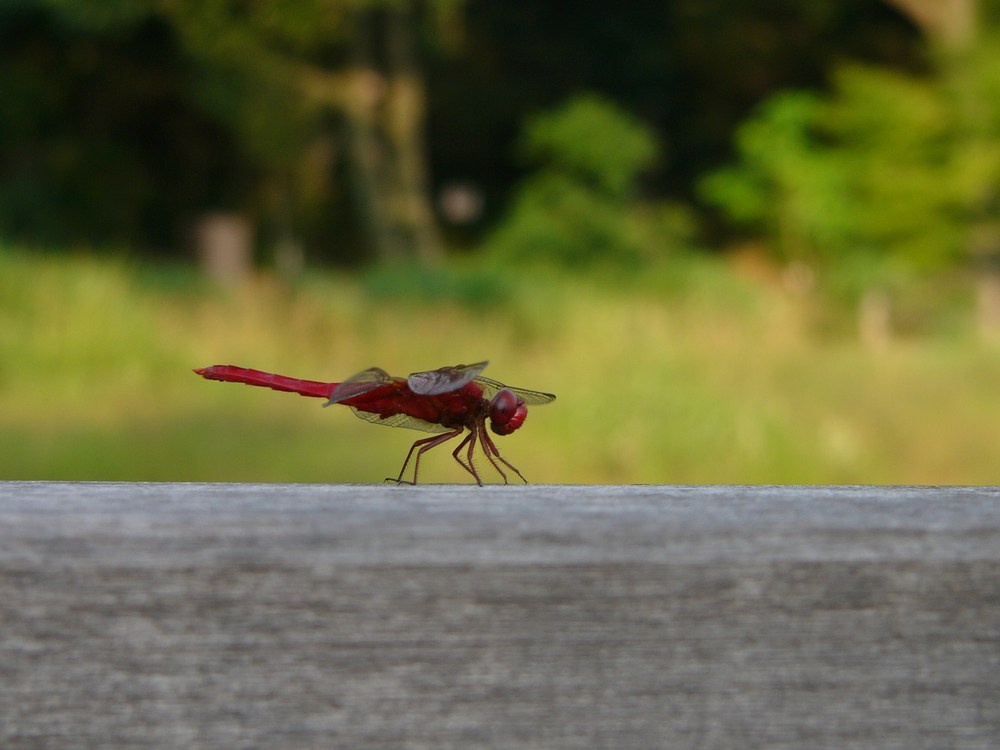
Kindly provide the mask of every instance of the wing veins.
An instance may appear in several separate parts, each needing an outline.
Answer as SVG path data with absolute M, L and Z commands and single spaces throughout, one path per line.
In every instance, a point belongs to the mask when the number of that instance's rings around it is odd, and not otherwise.
M 395 427 L 407 428 L 432 433 L 448 432 L 452 429 L 436 423 L 431 423 L 404 413 L 399 413 L 387 416 L 383 418 L 377 413 L 363 411 L 351 405 L 352 412 L 359 418 L 374 424 Z
M 505 385 L 497 381 L 484 377 L 477 377 L 474 381 L 483 388 L 485 398 L 491 399 L 502 389 L 506 389 L 511 391 L 524 400 L 527 405 L 540 405 L 549 403 L 557 399 L 554 394 L 515 387 Z

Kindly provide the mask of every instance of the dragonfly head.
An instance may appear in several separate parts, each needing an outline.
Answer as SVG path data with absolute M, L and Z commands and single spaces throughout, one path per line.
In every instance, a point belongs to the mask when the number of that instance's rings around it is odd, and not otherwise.
M 495 395 L 488 405 L 488 413 L 490 420 L 490 427 L 493 432 L 499 435 L 508 435 L 520 427 L 526 418 L 527 410 L 524 401 L 509 389 L 503 388 Z

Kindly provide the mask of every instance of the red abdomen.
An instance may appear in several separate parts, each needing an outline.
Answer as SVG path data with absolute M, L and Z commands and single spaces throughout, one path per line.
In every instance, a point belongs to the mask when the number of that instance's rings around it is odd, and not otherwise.
M 207 379 L 228 382 L 236 382 L 254 386 L 267 387 L 279 391 L 292 392 L 311 397 L 324 398 L 329 398 L 331 391 L 336 387 L 337 383 L 332 383 L 299 379 L 247 368 L 228 365 L 215 365 L 193 371 Z

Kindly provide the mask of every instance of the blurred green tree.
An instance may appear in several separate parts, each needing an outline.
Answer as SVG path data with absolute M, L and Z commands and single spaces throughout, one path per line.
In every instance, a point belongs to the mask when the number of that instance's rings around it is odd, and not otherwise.
M 116 13 L 111 3 L 85 25 L 76 15 L 62 16 L 36 3 L 0 7 L 0 164 L 0 233 L 3 237 L 55 248 L 79 243 L 165 250 L 175 247 L 178 218 L 209 207 L 243 200 L 256 171 L 229 130 L 190 102 L 189 76 L 168 26 L 147 15 Z M 83 4 L 74 13 L 84 14 Z
M 519 186 L 509 212 L 487 242 L 496 256 L 517 263 L 528 261 L 550 263 L 570 268 L 599 264 L 636 267 L 667 250 L 677 237 L 689 234 L 692 224 L 683 210 L 652 206 L 638 199 L 637 188 L 640 175 L 654 166 L 662 151 L 653 132 L 609 100 L 594 94 L 582 94 L 547 112 L 536 115 L 528 120 L 518 146 L 521 158 L 539 168 Z
M 171 32 L 184 54 L 189 97 L 233 134 L 263 177 L 253 198 L 270 215 L 278 234 L 292 234 L 310 215 L 319 222 L 335 188 L 336 158 L 344 153 L 345 179 L 363 233 L 377 258 L 428 261 L 438 257 L 440 246 L 430 201 L 425 151 L 423 146 L 424 88 L 415 40 L 420 24 L 416 3 L 406 0 L 299 0 L 278 4 L 267 2 L 234 3 L 222 0 L 25 0 L 24 6 L 53 13 L 55 25 L 94 35 L 118 33 L 155 22 Z M 434 11 L 445 13 L 457 0 L 438 0 Z
M 236 5 L 226 0 L 154 0 L 171 20 L 194 55 L 208 62 L 210 70 L 221 72 L 220 84 L 207 90 L 205 100 L 238 129 L 261 157 L 275 164 L 275 192 L 290 191 L 292 200 L 308 200 L 310 192 L 321 196 L 334 187 L 328 183 L 334 174 L 330 162 L 339 147 L 346 151 L 346 180 L 361 227 L 378 260 L 431 262 L 441 254 L 431 205 L 423 134 L 425 90 L 415 42 L 419 20 L 415 4 L 409 0 L 356 1 L 308 0 L 277 4 L 261 2 Z M 243 85 L 226 93 L 229 73 L 237 75 Z M 449 4 L 443 0 L 436 5 L 444 12 Z
M 877 68 L 847 65 L 835 74 L 833 94 L 824 97 L 802 92 L 781 93 L 768 100 L 736 134 L 739 164 L 708 175 L 701 183 L 701 194 L 735 221 L 774 237 L 775 250 L 781 258 L 804 260 L 822 268 L 865 268 L 857 280 L 864 285 L 885 274 L 934 272 L 967 260 L 984 223 L 993 221 L 1000 194 L 1000 55 L 994 40 L 985 37 L 962 57 L 960 68 L 945 62 L 936 74 L 919 77 Z
M 822 85 L 832 59 L 859 58 L 911 69 L 923 59 L 915 28 L 887 5 L 861 0 L 667 3 L 643 0 L 620 5 L 578 4 L 569 14 L 561 3 L 442 0 L 294 0 L 289 3 L 175 0 L 22 0 L 0 4 L 0 124 L 5 138 L 0 143 L 0 231 L 6 239 L 39 237 L 56 245 L 74 238 L 146 249 L 151 241 L 169 248 L 194 211 L 220 208 L 251 213 L 268 236 L 291 235 L 335 261 L 437 255 L 422 131 L 426 113 L 436 186 L 469 183 L 483 194 L 482 219 L 451 230 L 472 246 L 493 221 L 525 169 L 511 158 L 511 144 L 527 113 L 551 106 L 573 91 L 600 90 L 671 140 L 673 156 L 642 176 L 645 194 L 687 200 L 695 174 L 720 162 L 732 128 L 753 104 L 781 85 Z

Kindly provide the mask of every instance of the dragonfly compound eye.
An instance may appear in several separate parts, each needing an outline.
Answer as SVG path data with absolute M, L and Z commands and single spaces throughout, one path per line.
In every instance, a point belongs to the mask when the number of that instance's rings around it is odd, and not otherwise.
M 509 434 L 520 427 L 526 417 L 527 411 L 523 401 L 509 389 L 503 389 L 498 392 L 489 405 L 489 414 L 491 422 L 491 428 L 494 433 L 501 435 Z

